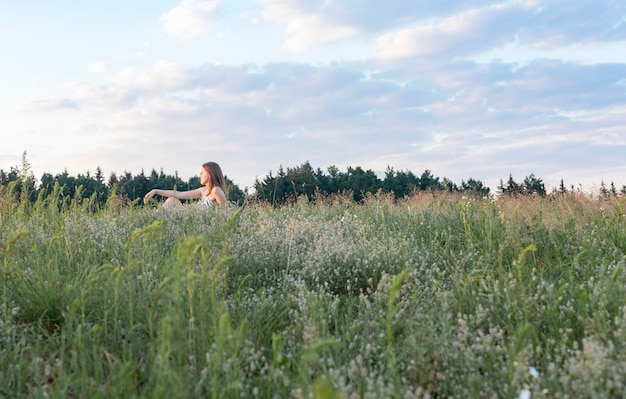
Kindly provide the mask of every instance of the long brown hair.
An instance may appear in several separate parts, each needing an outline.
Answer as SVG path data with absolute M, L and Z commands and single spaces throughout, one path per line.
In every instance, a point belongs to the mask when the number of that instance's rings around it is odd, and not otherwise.
M 209 172 L 210 176 L 210 189 L 216 186 L 220 187 L 225 193 L 226 190 L 225 179 L 222 171 L 220 167 L 217 163 L 213 162 L 207 162 L 202 165 L 203 169 L 204 168 Z

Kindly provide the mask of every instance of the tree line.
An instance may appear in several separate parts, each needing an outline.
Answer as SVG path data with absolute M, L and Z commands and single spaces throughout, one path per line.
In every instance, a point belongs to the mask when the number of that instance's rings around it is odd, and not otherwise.
M 299 166 L 284 169 L 281 165 L 275 175 L 270 171 L 268 175 L 261 180 L 257 178 L 253 186 L 255 199 L 261 201 L 265 201 L 275 204 L 283 204 L 295 198 L 304 196 L 311 200 L 319 196 L 327 196 L 333 194 L 342 194 L 350 196 L 356 202 L 362 201 L 366 196 L 381 192 L 393 194 L 397 198 L 402 198 L 410 195 L 418 191 L 438 191 L 461 192 L 474 196 L 486 197 L 490 195 L 490 188 L 480 181 L 475 179 L 470 179 L 461 182 L 460 186 L 447 179 L 434 176 L 432 172 L 427 169 L 420 175 L 415 174 L 411 171 L 397 170 L 389 166 L 385 172 L 384 178 L 379 178 L 373 170 L 365 170 L 359 166 L 355 167 L 348 167 L 346 171 L 342 171 L 332 164 L 325 172 L 319 168 L 314 169 L 308 161 Z
M 281 205 L 304 196 L 310 200 L 335 194 L 349 196 L 356 202 L 362 201 L 366 196 L 381 193 L 391 194 L 396 198 L 403 198 L 421 191 L 453 192 L 472 197 L 482 198 L 492 196 L 491 190 L 482 181 L 472 178 L 457 184 L 446 178 L 436 177 L 428 168 L 419 175 L 407 170 L 396 170 L 388 165 L 382 179 L 372 170 L 359 167 L 349 167 L 343 172 L 333 165 L 325 170 L 314 168 L 308 161 L 299 166 L 284 168 L 280 166 L 275 174 L 271 171 L 262 179 L 256 178 L 251 194 L 241 188 L 226 176 L 226 197 L 229 202 L 241 204 L 247 201 L 267 202 L 274 205 Z M 101 168 L 97 167 L 93 174 L 89 172 L 72 176 L 66 171 L 59 174 L 44 173 L 38 182 L 33 175 L 28 161 L 24 152 L 21 165 L 12 167 L 7 171 L 0 169 L 0 194 L 7 192 L 9 187 L 12 194 L 21 201 L 32 202 L 55 193 L 66 198 L 89 198 L 97 205 L 103 205 L 113 196 L 128 204 L 141 204 L 140 199 L 153 188 L 170 188 L 183 191 L 198 188 L 200 184 L 198 175 L 184 181 L 176 172 L 172 175 L 152 169 L 147 175 L 143 170 L 135 175 L 126 171 L 121 174 L 111 173 L 106 182 Z M 543 180 L 531 174 L 518 183 L 511 174 L 506 181 L 501 180 L 497 190 L 497 195 L 512 196 L 548 196 Z M 600 195 L 606 197 L 626 196 L 626 185 L 618 191 L 612 182 L 608 188 L 603 182 L 600 188 Z M 550 195 L 565 195 L 575 188 L 567 189 L 562 180 L 560 187 L 553 189 Z
M 351 196 L 354 201 L 359 202 L 367 196 L 382 192 L 391 194 L 396 198 L 404 198 L 417 192 L 432 191 L 457 193 L 470 197 L 479 198 L 492 197 L 491 189 L 482 181 L 472 178 L 463 181 L 458 185 L 447 178 L 436 177 L 428 168 L 418 176 L 411 171 L 397 170 L 388 166 L 381 180 L 373 170 L 364 170 L 360 167 L 348 167 L 344 173 L 335 166 L 329 166 L 325 172 L 319 168 L 314 169 L 308 161 L 301 165 L 285 169 L 281 166 L 275 174 L 271 172 L 262 180 L 256 179 L 254 186 L 255 199 L 275 204 L 282 204 L 305 195 L 310 200 L 321 195 L 342 194 Z M 574 187 L 567 189 L 562 179 L 560 186 L 548 193 L 542 179 L 531 173 L 518 183 L 511 174 L 506 182 L 501 180 L 497 188 L 497 195 L 510 197 L 527 196 L 562 196 L 575 191 Z M 626 196 L 626 185 L 619 192 L 613 183 L 608 187 L 602 182 L 599 192 L 600 196 L 605 198 L 621 196 Z

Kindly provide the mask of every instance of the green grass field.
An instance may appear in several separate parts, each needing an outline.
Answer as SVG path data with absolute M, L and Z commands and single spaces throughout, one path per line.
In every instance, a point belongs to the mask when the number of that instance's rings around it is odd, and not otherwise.
M 574 194 L 567 198 L 478 199 L 422 194 L 395 203 L 390 197 L 372 197 L 360 206 L 340 197 L 278 208 L 258 204 L 217 210 L 122 207 L 113 202 L 95 213 L 89 200 L 64 200 L 51 196 L 26 207 L 5 197 L 0 212 L 0 397 L 15 398 L 626 398 L 626 207 L 624 199 L 598 200 Z

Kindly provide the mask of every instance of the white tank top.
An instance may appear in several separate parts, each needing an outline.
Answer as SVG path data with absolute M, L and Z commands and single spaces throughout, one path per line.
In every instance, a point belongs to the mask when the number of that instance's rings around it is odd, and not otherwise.
M 208 208 L 212 206 L 213 204 L 209 197 L 206 193 L 209 190 L 203 190 L 202 192 L 201 203 L 203 206 L 204 207 Z

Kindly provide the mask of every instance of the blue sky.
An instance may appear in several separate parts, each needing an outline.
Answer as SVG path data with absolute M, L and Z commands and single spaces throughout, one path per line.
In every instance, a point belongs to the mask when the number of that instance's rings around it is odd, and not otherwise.
M 225 174 L 243 188 L 281 166 L 298 166 L 306 161 L 324 170 L 329 166 L 360 166 L 382 174 L 388 166 L 421 174 L 426 168 L 457 183 L 473 177 L 494 188 L 511 174 L 518 181 L 533 173 L 551 187 L 560 183 L 593 188 L 602 182 L 626 183 L 626 2 L 587 0 L 526 0 L 514 1 L 454 0 L 423 2 L 400 0 L 261 0 L 57 2 L 0 0 L 0 136 L 0 170 L 18 165 L 25 150 L 36 178 L 45 172 L 79 174 L 101 167 L 105 174 L 157 169 L 187 177 L 197 175 L 201 164 L 210 159 L 221 164 Z

